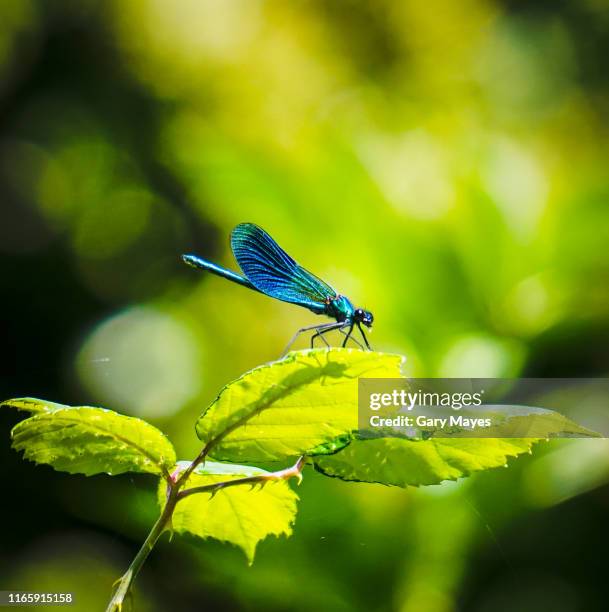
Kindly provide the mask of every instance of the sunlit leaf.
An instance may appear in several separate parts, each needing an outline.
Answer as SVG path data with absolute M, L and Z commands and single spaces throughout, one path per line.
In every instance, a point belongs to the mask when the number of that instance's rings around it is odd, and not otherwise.
M 175 452 L 172 445 L 163 433 L 143 420 L 122 415 L 107 409 L 88 407 L 71 407 L 28 398 L 7 401 L 2 405 L 31 411 L 35 415 L 19 423 L 12 430 L 13 447 L 17 450 L 23 450 L 26 458 L 38 463 L 48 464 L 57 470 L 88 475 L 103 473 L 113 475 L 129 472 L 165 473 L 175 462 Z
M 396 437 L 354 440 L 348 447 L 333 455 L 314 459 L 316 468 L 324 474 L 349 480 L 379 483 L 398 486 L 435 484 L 469 475 L 473 472 L 505 465 L 508 459 L 528 451 L 539 439 L 563 434 L 593 436 L 597 434 L 573 422 L 559 413 L 545 409 L 508 406 L 492 406 L 492 412 L 495 417 L 501 416 L 501 424 L 496 427 L 485 429 L 486 435 L 516 433 L 527 437 L 489 438 L 458 437 L 464 433 L 455 428 L 454 437 L 435 437 L 425 440 L 414 440 Z
M 489 413 L 493 415 L 493 426 L 485 429 L 486 435 L 522 437 L 530 438 L 569 437 L 601 437 L 598 433 L 578 424 L 560 413 L 553 410 L 534 407 L 520 406 L 496 406 Z
M 480 470 L 506 465 L 508 458 L 528 451 L 538 439 L 504 439 L 441 438 L 426 440 L 408 440 L 400 438 L 380 438 L 365 440 L 354 440 L 350 445 L 334 455 L 315 458 L 315 467 L 325 475 L 337 477 L 344 480 L 377 483 L 404 487 L 437 484 L 445 480 L 454 480 Z
M 580 425 L 557 411 L 525 405 L 489 405 L 481 405 L 474 410 L 463 409 L 457 413 L 447 409 L 440 414 L 432 416 L 426 407 L 415 407 L 407 413 L 416 422 L 410 427 L 371 427 L 363 432 L 362 438 L 383 438 L 387 437 L 418 438 L 434 437 L 439 438 L 467 437 L 488 438 L 536 438 L 559 437 L 600 437 L 600 434 Z M 440 426 L 434 421 L 438 416 L 447 419 L 451 419 L 450 423 Z M 471 425 L 487 419 L 491 425 Z M 420 424 L 416 421 L 420 418 L 424 418 L 424 422 Z
M 357 394 L 359 377 L 399 377 L 402 356 L 347 349 L 319 349 L 293 352 L 284 359 L 256 368 L 226 386 L 197 422 L 197 433 L 204 442 L 214 444 L 210 455 L 220 460 L 249 462 L 283 460 L 305 454 L 322 454 L 335 451 L 349 441 L 351 431 L 357 429 Z
M 38 414 L 66 408 L 65 405 L 34 398 L 19 398 L 7 401 L 2 404 L 19 410 L 28 412 L 32 414 Z
M 369 482 L 400 486 L 437 484 L 445 480 L 452 480 L 469 475 L 473 472 L 506 465 L 508 458 L 530 451 L 531 447 L 541 439 L 562 435 L 596 437 L 596 433 L 575 423 L 560 413 L 550 410 L 527 406 L 494 405 L 482 407 L 474 416 L 491 418 L 492 427 L 471 430 L 456 426 L 451 427 L 450 434 L 443 432 L 444 437 L 434 436 L 433 428 L 422 432 L 432 437 L 425 439 L 409 439 L 398 430 L 390 435 L 391 430 L 367 430 L 353 440 L 347 447 L 332 455 L 315 458 L 314 465 L 321 473 L 346 480 Z M 475 431 L 487 437 L 472 437 Z
M 201 493 L 190 495 L 179 502 L 173 514 L 172 523 L 173 530 L 179 533 L 189 533 L 202 538 L 211 538 L 234 544 L 243 550 L 250 564 L 253 560 L 257 543 L 270 535 L 290 535 L 292 531 L 291 526 L 295 518 L 298 497 L 285 480 L 266 482 L 263 487 L 235 486 L 218 491 L 212 498 L 210 493 Z M 204 466 L 198 466 L 185 485 L 184 489 L 247 477 L 268 474 L 259 468 L 239 465 L 217 463 L 208 461 Z M 158 492 L 160 505 L 164 506 L 166 494 L 166 484 L 161 480 Z M 188 462 L 180 462 L 177 467 L 181 472 L 188 466 Z

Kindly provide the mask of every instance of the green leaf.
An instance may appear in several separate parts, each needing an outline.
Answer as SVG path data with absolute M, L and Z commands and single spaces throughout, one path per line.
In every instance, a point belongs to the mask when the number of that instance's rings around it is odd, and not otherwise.
M 476 417 L 490 417 L 495 426 L 471 430 L 455 426 L 448 432 L 443 429 L 441 438 L 433 428 L 419 428 L 419 432 L 431 437 L 424 439 L 410 439 L 400 435 L 400 430 L 365 430 L 345 448 L 334 454 L 313 459 L 316 469 L 326 475 L 350 481 L 370 482 L 404 487 L 437 484 L 445 480 L 454 480 L 468 475 L 473 472 L 506 465 L 507 459 L 529 451 L 538 440 L 560 435 L 597 437 L 596 433 L 581 426 L 555 411 L 528 406 L 488 405 L 469 415 Z
M 268 482 L 261 488 L 244 485 L 235 486 L 220 490 L 210 498 L 210 494 L 202 493 L 193 494 L 179 501 L 173 514 L 172 523 L 173 530 L 179 533 L 189 533 L 201 538 L 211 538 L 234 544 L 243 550 L 250 564 L 253 560 L 257 544 L 269 535 L 284 535 L 289 536 L 292 532 L 291 526 L 295 518 L 298 497 L 285 480 Z M 252 476 L 270 474 L 264 470 L 248 466 L 218 463 L 207 461 L 204 466 L 198 466 L 185 485 L 185 489 Z M 166 495 L 166 484 L 161 480 L 158 491 L 160 506 L 164 506 Z M 176 467 L 180 471 L 184 471 L 190 462 L 179 462 Z
M 54 410 L 66 408 L 66 406 L 64 405 L 34 398 L 20 398 L 9 400 L 3 403 L 2 406 L 8 406 L 22 411 L 26 411 L 35 414 L 54 411 Z
M 483 416 L 489 415 L 494 426 L 482 430 L 485 436 L 504 436 L 524 438 L 575 437 L 600 437 L 600 434 L 578 424 L 556 411 L 537 407 L 513 405 L 499 405 L 495 406 L 484 406 Z M 474 413 L 473 416 L 480 416 Z
M 379 438 L 366 440 L 354 440 L 350 445 L 334 455 L 315 458 L 314 463 L 316 469 L 326 475 L 340 478 L 344 480 L 377 483 L 402 487 L 437 484 L 445 480 L 455 480 L 477 471 L 506 465 L 508 458 L 529 451 L 537 439 L 499 438 L 495 439 L 451 438 L 438 438 L 426 440 L 410 440 L 399 438 Z
M 357 429 L 357 394 L 359 377 L 399 377 L 402 360 L 401 356 L 347 349 L 318 349 L 290 353 L 286 358 L 254 369 L 226 386 L 218 397 L 199 419 L 196 426 L 199 439 L 214 446 L 210 456 L 221 460 L 246 462 L 281 461 L 305 454 L 312 455 L 332 452 L 349 442 L 352 431 Z
M 56 470 L 89 475 L 104 473 L 114 475 L 126 472 L 140 472 L 163 474 L 175 463 L 175 452 L 172 445 L 163 433 L 143 420 L 122 415 L 107 409 L 88 407 L 73 407 L 27 398 L 6 401 L 2 405 L 32 412 L 33 416 L 17 424 L 12 431 L 13 447 L 17 450 L 23 450 L 26 458 L 38 463 L 51 465 Z
M 414 427 L 409 429 L 425 438 L 430 435 L 434 437 L 517 438 L 580 437 L 601 437 L 598 433 L 576 423 L 567 417 L 553 410 L 523 405 L 496 405 L 484 404 L 474 410 L 464 409 L 454 413 L 447 407 L 440 416 L 447 418 L 447 413 L 451 418 L 478 419 L 490 419 L 491 425 L 487 427 L 480 426 L 473 429 L 455 424 L 441 429 L 433 426 Z M 373 437 L 388 437 L 399 436 L 399 430 L 388 428 L 374 428 L 365 431 Z M 428 408 L 416 408 L 408 414 L 416 419 L 418 414 L 423 414 L 428 418 L 430 414 Z

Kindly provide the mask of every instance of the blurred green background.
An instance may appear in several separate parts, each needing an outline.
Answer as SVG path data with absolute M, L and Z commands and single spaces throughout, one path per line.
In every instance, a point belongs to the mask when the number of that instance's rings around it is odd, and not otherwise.
M 603 376 L 609 369 L 609 71 L 609 3 L 604 0 L 561 2 L 475 0 L 416 2 L 205 0 L 56 1 L 4 0 L 0 4 L 0 145 L 1 397 L 36 396 L 64 403 L 102 405 L 149 420 L 169 434 L 184 459 L 198 451 L 193 421 L 223 385 L 250 368 L 277 357 L 296 327 L 317 321 L 312 314 L 185 267 L 178 255 L 191 251 L 233 268 L 227 237 L 235 224 L 248 220 L 263 226 L 300 262 L 375 314 L 374 348 L 406 354 L 409 376 Z M 181 538 L 159 545 L 136 583 L 137 611 L 172 610 L 474 612 L 606 611 L 607 516 L 609 509 L 609 446 L 605 440 L 562 441 L 540 444 L 535 452 L 500 470 L 422 490 L 348 484 L 306 472 L 294 537 L 262 542 L 253 568 L 230 546 Z M 77 478 L 24 462 L 9 447 L 9 429 L 18 417 L 2 413 L 1 589 L 73 591 L 83 612 L 103 609 L 113 580 L 124 571 L 155 517 L 153 480 L 145 477 Z

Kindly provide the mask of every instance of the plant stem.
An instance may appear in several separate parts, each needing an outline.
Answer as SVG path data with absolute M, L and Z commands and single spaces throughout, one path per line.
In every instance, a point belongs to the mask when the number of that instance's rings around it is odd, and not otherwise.
M 302 479 L 302 470 L 305 464 L 305 456 L 299 458 L 296 464 L 288 468 L 270 473 L 247 477 L 190 488 L 183 490 L 178 493 L 178 501 L 193 494 L 202 493 L 211 493 L 212 497 L 220 490 L 229 487 L 248 484 L 252 486 L 259 484 L 263 485 L 268 481 L 288 480 L 293 477 L 297 478 L 300 482 Z
M 121 612 L 126 599 L 130 594 L 132 585 L 137 575 L 159 538 L 170 523 L 173 513 L 178 502 L 182 499 L 193 494 L 206 492 L 211 493 L 212 497 L 221 489 L 233 486 L 249 484 L 253 486 L 257 484 L 264 485 L 268 481 L 288 480 L 293 477 L 298 478 L 299 482 L 303 479 L 301 472 L 307 459 L 302 455 L 293 466 L 275 472 L 221 482 L 203 486 L 194 487 L 180 491 L 181 486 L 185 480 L 184 474 L 190 475 L 194 470 L 204 459 L 209 449 L 205 447 L 198 456 L 179 477 L 176 473 L 169 478 L 167 500 L 163 510 L 126 572 L 117 582 L 117 587 L 107 607 L 105 612 Z
M 117 587 L 106 609 L 106 612 L 121 612 L 125 600 L 130 593 L 131 586 L 145 561 L 159 538 L 169 523 L 178 500 L 177 493 L 177 488 L 170 487 L 167 502 L 162 512 L 124 575 L 119 579 Z
M 176 488 L 179 489 L 182 484 L 185 483 L 197 466 L 203 462 L 204 462 L 207 455 L 211 449 L 213 445 L 213 441 L 206 444 L 203 448 L 199 454 L 191 463 L 186 470 L 179 475 L 176 480 Z

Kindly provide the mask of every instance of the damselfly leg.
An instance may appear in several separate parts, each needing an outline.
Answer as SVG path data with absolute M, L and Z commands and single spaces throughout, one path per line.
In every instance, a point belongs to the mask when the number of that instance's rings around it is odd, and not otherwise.
M 364 332 L 361 327 L 360 323 L 358 321 L 357 326 L 368 350 L 372 350 L 372 349 Z
M 353 329 L 354 326 L 353 323 L 352 323 L 349 328 L 348 332 L 346 333 L 345 338 L 342 344 L 342 347 L 345 347 L 347 343 L 351 336 Z
M 332 323 L 318 329 L 318 330 L 311 338 L 311 348 L 315 347 L 314 346 L 314 341 L 317 337 L 321 338 L 327 347 L 329 348 L 330 345 L 324 336 L 324 334 L 335 329 L 338 329 L 345 325 L 341 322 L 335 322 L 337 323 Z
M 352 336 L 353 329 L 356 324 L 352 324 L 349 328 L 349 332 L 344 332 L 344 329 L 338 330 L 346 336 L 342 344 L 342 348 L 346 346 L 349 339 L 362 349 L 364 349 L 364 345 L 361 344 L 356 338 Z M 363 331 L 359 322 L 356 323 L 361 335 L 362 335 L 365 345 L 368 350 L 372 350 L 370 345 Z
M 344 327 L 339 329 L 339 332 L 343 335 L 347 337 L 345 341 L 343 341 L 342 347 L 346 346 L 347 342 L 349 339 L 357 345 L 360 349 L 364 349 L 365 348 L 363 344 L 357 340 L 354 336 L 351 335 L 352 328 L 350 328 L 349 332 L 344 331 Z
M 323 333 L 332 329 L 336 329 L 343 324 L 341 323 L 332 322 L 319 325 L 319 324 L 304 327 L 299 329 L 292 337 L 281 355 L 281 359 L 285 356 L 300 334 L 309 331 L 315 330 L 317 332 L 313 335 L 312 339 L 318 335 L 323 337 Z

